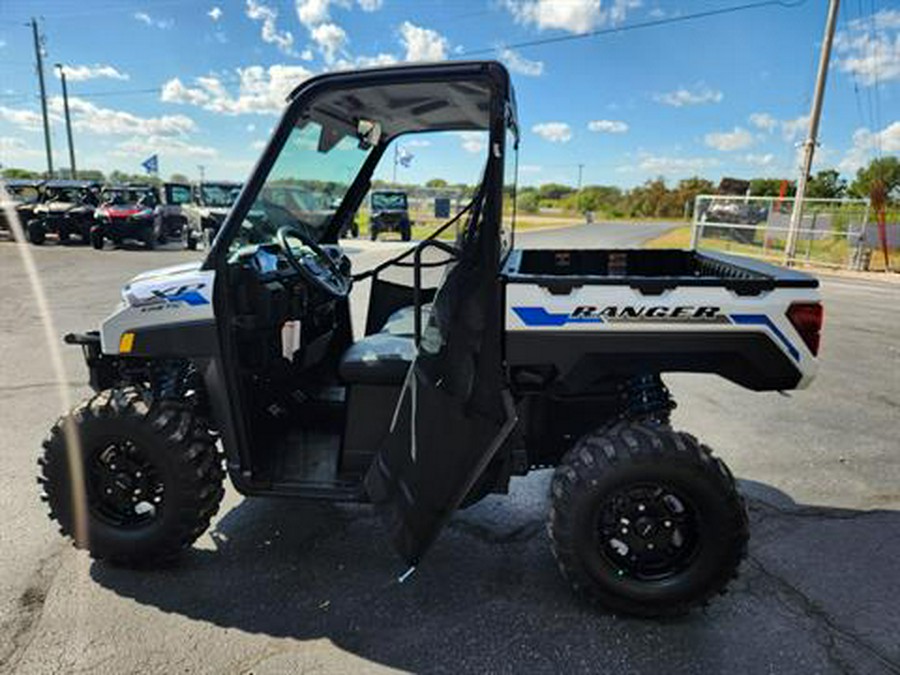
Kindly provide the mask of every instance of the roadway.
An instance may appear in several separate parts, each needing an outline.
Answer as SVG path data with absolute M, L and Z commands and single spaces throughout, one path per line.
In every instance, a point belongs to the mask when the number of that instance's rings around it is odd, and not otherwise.
M 455 516 L 415 576 L 401 587 L 392 581 L 402 568 L 384 538 L 378 519 L 366 508 L 242 498 L 230 489 L 212 529 L 174 567 L 138 573 L 95 563 L 63 542 L 46 516 L 33 478 L 40 441 L 61 410 L 38 312 L 13 244 L 0 243 L 0 268 L 6 293 L 0 314 L 0 414 L 4 467 L 0 475 L 0 672 L 185 673 L 382 672 L 391 669 L 420 672 L 841 673 L 900 673 L 900 590 L 896 562 L 900 557 L 900 466 L 896 430 L 900 405 L 898 284 L 825 277 L 826 322 L 820 375 L 810 389 L 788 394 L 756 394 L 711 377 L 682 375 L 667 378 L 679 405 L 673 421 L 706 441 L 733 468 L 749 501 L 752 523 L 750 555 L 729 593 L 703 611 L 677 621 L 651 622 L 612 617 L 574 601 L 555 569 L 544 529 L 549 471 L 514 480 L 510 496 L 494 496 Z M 198 254 L 179 251 L 95 251 L 50 246 L 31 249 L 47 291 L 57 334 L 96 326 L 118 300 L 120 286 L 138 271 L 192 259 Z M 665 229 L 664 225 L 605 225 L 520 234 L 520 246 L 633 246 Z M 64 351 L 67 390 L 74 399 L 88 394 L 79 351 Z M 350 244 L 358 270 L 384 256 L 373 244 Z

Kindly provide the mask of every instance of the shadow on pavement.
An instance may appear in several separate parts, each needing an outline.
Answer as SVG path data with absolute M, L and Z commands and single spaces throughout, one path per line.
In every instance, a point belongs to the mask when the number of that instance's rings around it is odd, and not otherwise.
M 612 617 L 574 600 L 555 569 L 544 529 L 548 471 L 518 481 L 509 497 L 491 497 L 454 517 L 419 571 L 402 586 L 394 581 L 402 567 L 384 537 L 377 517 L 367 508 L 253 499 L 243 501 L 221 519 L 212 535 L 214 550 L 192 549 L 175 568 L 138 573 L 95 563 L 90 571 L 94 581 L 124 597 L 196 620 L 255 633 L 306 640 L 326 638 L 342 650 L 379 664 L 416 672 L 722 672 L 897 672 L 900 652 L 895 630 L 900 623 L 900 593 L 896 562 L 900 557 L 900 513 L 893 511 L 857 511 L 799 506 L 774 488 L 756 483 L 741 483 L 750 505 L 753 535 L 750 554 L 728 595 L 683 619 L 659 622 Z

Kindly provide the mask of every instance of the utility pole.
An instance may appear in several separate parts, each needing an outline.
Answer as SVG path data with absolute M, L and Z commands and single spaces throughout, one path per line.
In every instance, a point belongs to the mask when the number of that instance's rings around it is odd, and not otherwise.
M 398 155 L 399 149 L 399 144 L 395 143 L 394 146 L 393 169 L 392 184 L 396 185 L 397 177 L 397 167 L 399 159 Z
M 57 63 L 55 65 L 60 75 L 62 86 L 65 119 L 68 143 L 71 176 L 72 180 L 77 178 L 77 173 L 72 130 L 68 98 L 66 77 L 63 64 Z
M 582 179 L 584 164 L 582 163 L 577 164 L 578 171 L 578 175 L 576 197 L 576 206 L 578 211 L 582 210 L 581 209 L 581 199 Z
M 37 68 L 39 81 L 45 143 L 48 171 L 48 177 L 53 178 L 53 165 L 48 116 L 45 85 L 43 69 L 43 61 L 39 34 L 38 29 L 37 20 L 33 17 L 30 23 L 32 28 Z
M 205 165 L 198 165 L 197 167 L 199 171 L 200 175 L 200 182 L 203 183 L 205 178 Z
M 802 221 L 803 202 L 809 175 L 811 171 L 816 144 L 829 64 L 830 56 L 839 8 L 839 0 L 830 0 L 821 51 L 813 100 L 811 109 L 808 136 L 804 144 L 804 156 L 796 192 L 785 250 L 785 262 L 789 263 L 795 254 L 799 229 Z

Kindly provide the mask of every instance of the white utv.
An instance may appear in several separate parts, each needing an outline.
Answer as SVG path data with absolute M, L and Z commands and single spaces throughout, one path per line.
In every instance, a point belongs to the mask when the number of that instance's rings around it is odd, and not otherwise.
M 495 61 L 401 66 L 317 76 L 298 86 L 267 148 L 203 262 L 142 274 L 125 287 L 121 307 L 95 332 L 67 336 L 66 342 L 82 345 L 95 394 L 55 424 L 44 446 L 40 479 L 51 513 L 75 544 L 114 564 L 148 566 L 174 555 L 201 536 L 219 507 L 226 473 L 241 494 L 374 503 L 388 514 L 389 535 L 406 564 L 416 566 L 456 508 L 507 490 L 511 477 L 554 466 L 548 529 L 553 553 L 574 592 L 618 612 L 647 616 L 680 614 L 722 592 L 746 553 L 749 523 L 732 475 L 704 444 L 668 424 L 673 402 L 660 376 L 673 371 L 716 373 L 757 392 L 805 387 L 814 375 L 822 315 L 815 278 L 738 258 L 674 250 L 516 250 L 512 245 L 514 226 L 502 199 L 514 197 L 518 131 L 515 102 L 507 70 Z M 486 131 L 488 139 L 483 178 L 470 203 L 434 235 L 373 269 L 356 274 L 336 241 L 366 197 L 374 170 L 403 134 L 434 131 Z M 283 183 L 319 192 L 326 176 L 329 193 L 342 195 L 338 209 L 299 216 L 265 197 Z M 348 299 L 354 282 L 364 278 L 371 280 L 364 338 L 354 340 Z M 401 265 L 412 268 L 412 285 L 387 281 L 385 273 Z M 428 288 L 422 278 L 442 265 L 442 283 Z M 459 223 L 455 243 L 439 237 Z

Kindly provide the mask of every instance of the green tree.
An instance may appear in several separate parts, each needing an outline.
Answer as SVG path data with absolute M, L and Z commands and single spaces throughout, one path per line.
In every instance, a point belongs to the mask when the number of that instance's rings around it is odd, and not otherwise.
M 810 198 L 838 199 L 845 196 L 847 188 L 847 181 L 840 177 L 840 173 L 834 169 L 826 169 L 818 172 L 808 180 L 806 192 L 806 196 Z
M 517 206 L 520 211 L 528 213 L 534 213 L 538 212 L 540 203 L 538 193 L 533 190 L 529 190 L 519 193 L 517 200 Z
M 750 181 L 750 192 L 752 196 L 760 196 L 779 197 L 783 179 L 775 178 L 755 178 Z M 795 186 L 793 182 L 789 182 L 785 193 L 785 197 L 794 196 L 795 192 Z
M 889 156 L 872 160 L 868 166 L 859 169 L 849 189 L 851 196 L 862 198 L 870 198 L 873 184 L 876 179 L 883 181 L 888 200 L 893 201 L 900 200 L 900 159 L 896 156 Z
M 185 174 L 179 173 L 173 173 L 170 177 L 170 182 L 177 183 L 189 183 L 190 179 Z
M 10 167 L 2 169 L 2 177 L 10 179 L 33 179 L 40 178 L 42 174 L 39 172 L 19 168 Z
M 446 180 L 439 178 L 435 178 L 428 180 L 424 185 L 429 188 L 445 188 L 449 185 Z
M 567 185 L 555 183 L 550 183 L 539 186 L 539 198 L 543 200 L 555 200 L 560 199 L 574 192 L 573 188 Z
M 102 171 L 94 169 L 88 169 L 84 170 L 77 170 L 77 178 L 84 180 L 88 180 L 100 182 L 104 182 L 106 179 L 104 174 Z

